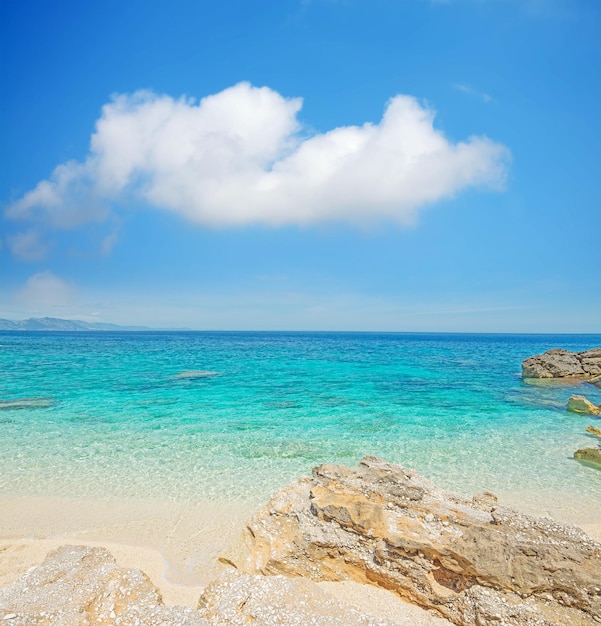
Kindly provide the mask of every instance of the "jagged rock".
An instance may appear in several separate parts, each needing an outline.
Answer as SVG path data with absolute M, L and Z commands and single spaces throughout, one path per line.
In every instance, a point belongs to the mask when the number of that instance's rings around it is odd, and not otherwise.
M 579 395 L 572 395 L 569 399 L 567 405 L 567 410 L 573 412 L 588 414 L 593 415 L 601 415 L 601 408 L 595 405 L 583 396 Z
M 584 448 L 577 450 L 574 454 L 574 458 L 578 460 L 597 465 L 601 465 L 601 448 Z M 601 575 L 601 569 L 600 571 L 600 577 Z
M 144 573 L 138 570 L 119 568 L 111 554 L 106 549 L 83 546 L 64 546 L 50 552 L 43 564 L 29 571 L 13 584 L 0 591 L 0 620 L 10 626 L 112 626 L 116 624 L 123 626 L 209 626 L 197 611 L 189 608 L 164 606 L 159 592 Z
M 562 349 L 552 349 L 542 354 L 533 356 L 523 361 L 522 366 L 522 378 L 564 378 L 595 379 L 595 385 L 597 377 L 601 377 L 601 348 L 595 348 L 590 350 L 579 352 L 573 352 Z
M 468 500 L 440 489 L 412 470 L 385 463 L 374 457 L 365 457 L 356 469 L 327 464 L 314 468 L 312 478 L 303 477 L 275 495 L 265 508 L 251 519 L 238 545 L 222 558 L 248 574 L 303 576 L 318 580 L 351 580 L 379 585 L 422 607 L 435 610 L 457 624 L 475 626 L 494 624 L 509 626 L 589 625 L 601 620 L 601 546 L 578 528 L 545 519 L 537 519 L 497 506 L 491 497 Z
M 597 348 L 578 353 L 583 369 L 592 376 L 601 376 L 601 348 Z
M 257 626 L 304 626 L 310 624 L 316 626 L 376 626 L 401 626 L 385 619 L 374 621 L 374 617 L 359 612 L 325 594 L 315 583 L 305 578 L 289 578 L 282 576 L 253 576 L 230 570 L 208 586 L 201 597 L 198 606 L 202 616 L 209 620 L 212 626 L 246 626 L 250 624 Z
M 55 404 L 55 400 L 51 398 L 20 398 L 22 399 L 4 400 L 0 400 L 0 410 L 16 410 L 25 409 L 46 408 L 51 407 Z
M 586 431 L 587 432 L 594 435 L 594 436 L 599 437 L 601 438 L 601 428 L 592 425 L 588 425 L 590 426 L 587 426 Z

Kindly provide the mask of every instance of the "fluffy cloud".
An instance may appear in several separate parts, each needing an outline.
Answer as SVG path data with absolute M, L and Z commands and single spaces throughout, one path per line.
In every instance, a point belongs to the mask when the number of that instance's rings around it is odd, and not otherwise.
M 285 98 L 270 88 L 241 83 L 198 102 L 145 92 L 117 96 L 104 106 L 91 141 L 89 157 L 82 163 L 70 162 L 57 167 L 50 178 L 41 182 L 8 209 L 7 217 L 27 219 L 61 228 L 75 227 L 84 222 L 104 219 L 111 204 L 143 200 L 145 204 L 180 214 L 193 222 L 214 225 L 272 224 L 307 224 L 329 220 L 371 221 L 384 219 L 412 223 L 419 209 L 472 186 L 502 188 L 509 154 L 507 148 L 484 137 L 471 137 L 466 142 L 452 143 L 434 125 L 434 112 L 407 95 L 391 98 L 379 123 L 340 127 L 307 137 L 297 118 L 302 100 Z

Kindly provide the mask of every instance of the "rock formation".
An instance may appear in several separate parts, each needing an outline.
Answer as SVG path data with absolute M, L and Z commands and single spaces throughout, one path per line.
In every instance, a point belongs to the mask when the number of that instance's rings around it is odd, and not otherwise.
M 13 584 L 0 591 L 0 622 L 12 626 L 112 626 L 116 624 L 123 626 L 158 626 L 178 624 L 182 626 L 210 626 L 197 611 L 189 608 L 164 606 L 159 592 L 143 572 L 119 568 L 110 553 L 106 549 L 81 546 L 63 546 L 49 554 L 44 563 L 28 572 Z
M 574 454 L 574 458 L 578 460 L 597 465 L 601 466 L 601 447 L 595 448 L 584 448 L 577 450 Z M 600 572 L 600 580 L 601 578 L 601 570 Z
M 590 426 L 587 426 L 586 431 L 587 432 L 594 435 L 594 436 L 599 437 L 601 438 L 601 428 L 592 425 L 588 425 Z
M 573 352 L 562 349 L 553 349 L 541 354 L 530 357 L 522 362 L 522 378 L 573 378 L 586 380 L 601 387 L 601 348 L 594 348 L 583 352 Z
M 594 415 L 601 415 L 601 406 L 596 406 L 586 398 L 580 395 L 572 395 L 569 399 L 567 405 L 567 410 L 573 412 Z
M 485 493 L 471 501 L 440 489 L 411 470 L 382 462 L 374 457 L 365 457 L 357 468 L 323 464 L 313 470 L 313 478 L 303 477 L 274 496 L 267 506 L 251 519 L 238 545 L 223 557 L 242 572 L 307 577 L 318 581 L 350 579 L 383 587 L 416 604 L 436 611 L 458 625 L 480 626 L 492 624 L 510 626 L 589 625 L 601 621 L 601 545 L 576 528 L 546 519 L 537 519 L 497 506 L 495 497 Z

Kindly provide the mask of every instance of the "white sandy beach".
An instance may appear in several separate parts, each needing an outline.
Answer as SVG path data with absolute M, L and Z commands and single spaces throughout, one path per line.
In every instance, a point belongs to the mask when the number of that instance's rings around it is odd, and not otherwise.
M 81 544 L 105 547 L 113 554 L 121 567 L 142 569 L 160 590 L 166 604 L 196 607 L 202 589 L 225 568 L 217 559 L 223 550 L 236 541 L 246 521 L 254 511 L 249 506 L 233 503 L 195 503 L 164 501 L 104 500 L 21 496 L 10 497 L 4 496 L 0 500 L 0 588 L 10 584 L 31 567 L 40 564 L 50 550 L 64 544 Z M 362 611 L 401 622 L 425 626 L 448 623 L 416 607 L 406 604 L 389 592 L 373 587 L 349 583 L 320 583 L 325 591 Z M 601 523 L 590 523 L 590 516 L 583 510 L 581 527 L 594 539 L 601 541 Z M 577 523 L 573 512 L 568 511 L 563 521 Z

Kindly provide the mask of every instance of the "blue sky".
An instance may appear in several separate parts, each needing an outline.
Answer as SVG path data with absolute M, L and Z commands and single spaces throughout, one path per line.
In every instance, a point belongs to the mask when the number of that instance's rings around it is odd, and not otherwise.
M 204 329 L 291 329 L 496 332 L 601 332 L 601 123 L 601 5 L 594 0 L 414 0 L 142 1 L 0 0 L 0 316 L 12 319 L 43 315 L 129 324 Z

